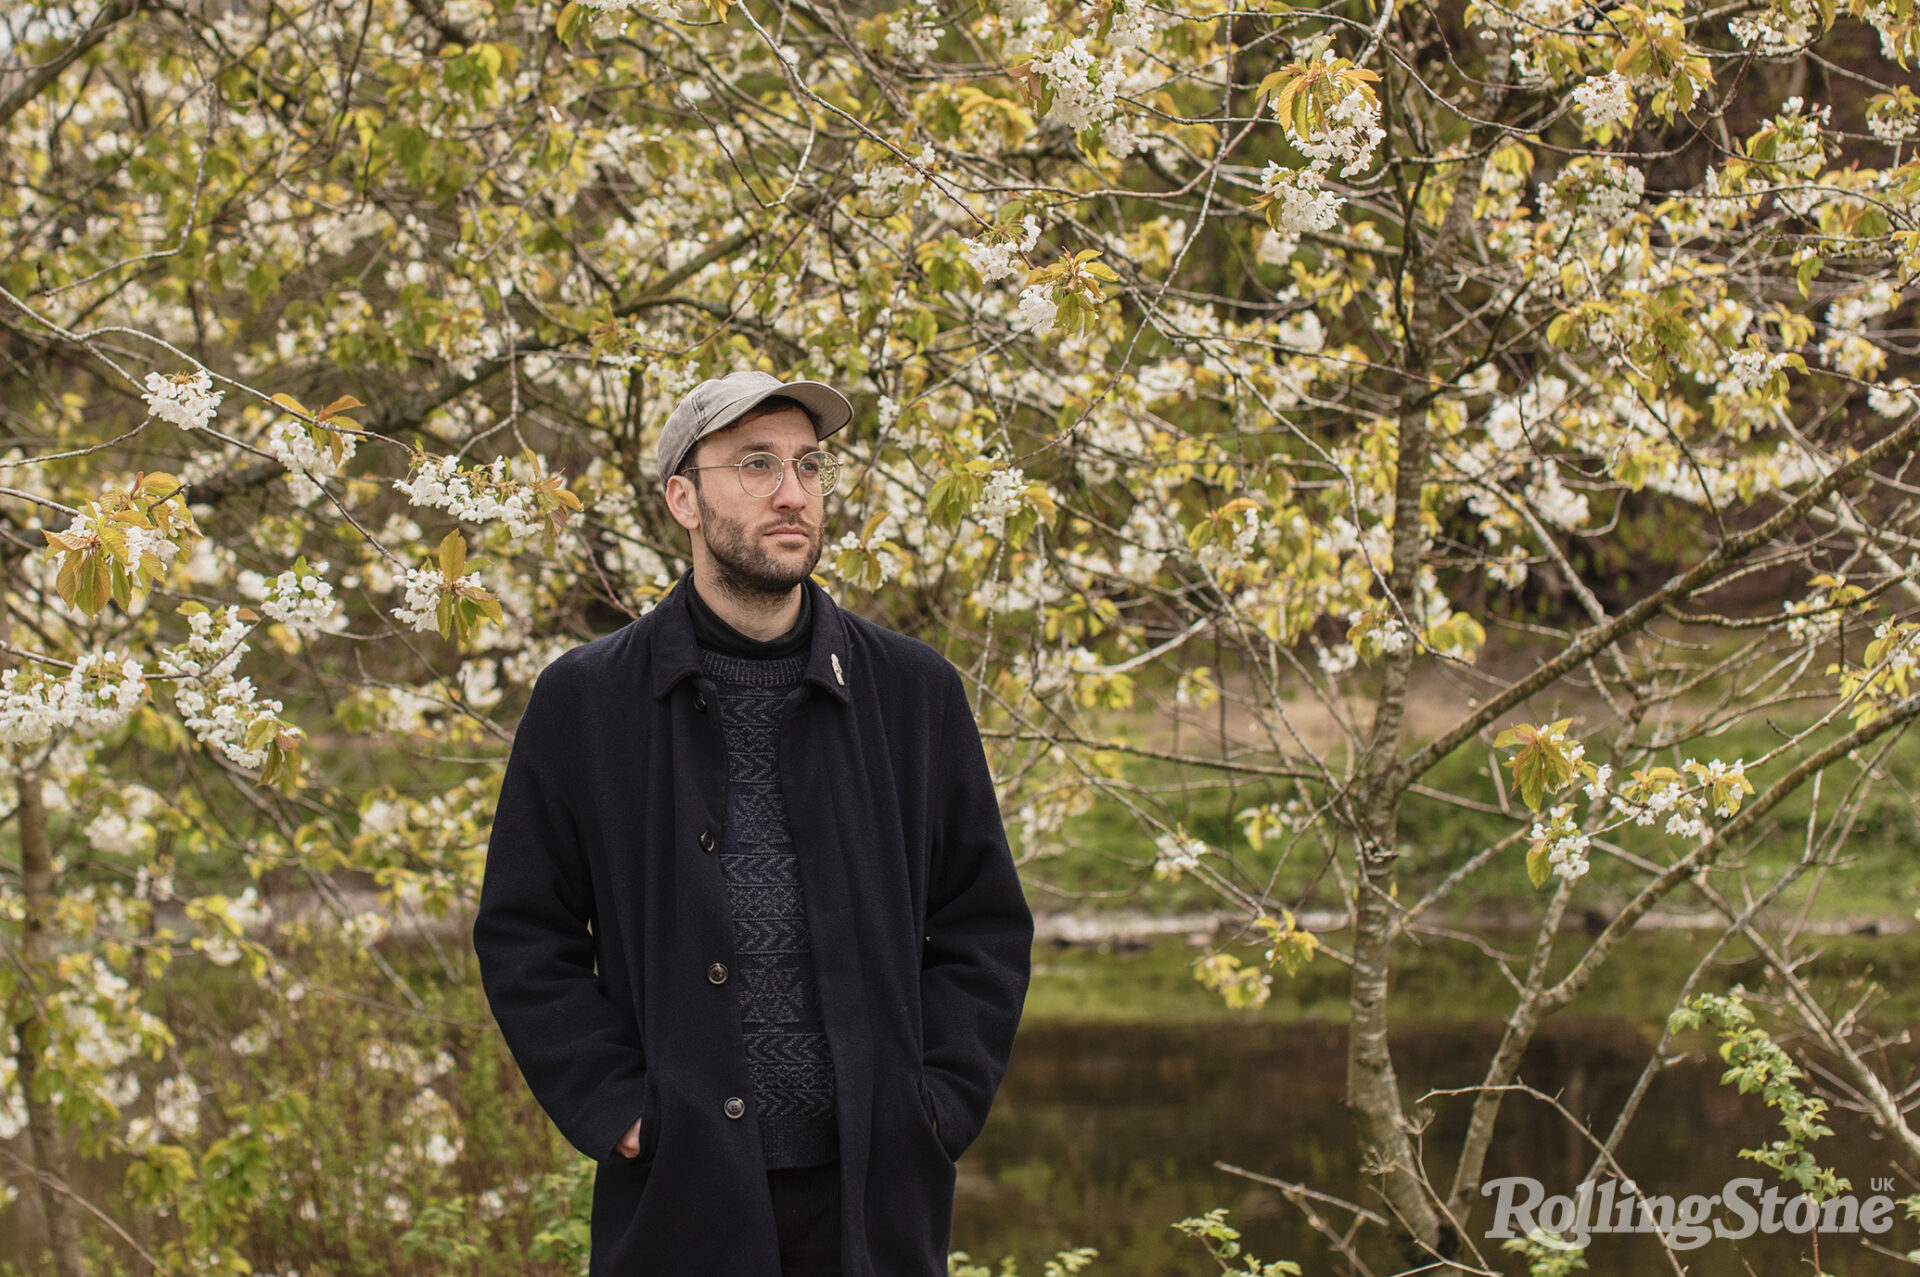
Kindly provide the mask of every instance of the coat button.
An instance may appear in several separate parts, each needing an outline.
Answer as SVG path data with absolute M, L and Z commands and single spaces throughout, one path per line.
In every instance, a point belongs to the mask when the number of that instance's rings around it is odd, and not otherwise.
M 727 1117 L 737 1120 L 743 1116 L 746 1108 L 745 1102 L 740 1097 L 731 1097 L 725 1101 L 724 1110 Z
M 713 985 L 720 985 L 725 983 L 728 977 L 728 969 L 723 963 L 715 962 L 707 968 L 707 978 Z
M 707 701 L 703 693 L 696 695 L 694 705 L 697 711 L 704 711 L 707 705 Z
M 703 851 L 712 852 L 716 845 L 716 841 L 711 830 L 705 830 L 699 836 L 698 842 Z

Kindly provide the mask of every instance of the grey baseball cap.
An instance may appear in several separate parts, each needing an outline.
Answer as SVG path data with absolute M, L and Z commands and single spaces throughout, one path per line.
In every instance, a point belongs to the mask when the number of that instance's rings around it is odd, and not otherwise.
M 817 439 L 823 439 L 850 423 L 854 411 L 843 394 L 823 383 L 807 380 L 785 382 L 761 370 L 741 370 L 702 382 L 681 399 L 669 417 L 658 445 L 657 456 L 663 485 L 701 439 L 734 423 L 742 414 L 772 396 L 787 396 L 803 405 L 812 419 Z

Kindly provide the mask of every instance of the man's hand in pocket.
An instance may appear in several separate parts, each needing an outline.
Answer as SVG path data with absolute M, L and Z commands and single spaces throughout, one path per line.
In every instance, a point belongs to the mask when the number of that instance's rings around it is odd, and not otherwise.
M 629 1159 L 637 1158 L 640 1149 L 639 1136 L 643 1119 L 636 1118 L 632 1126 L 618 1144 L 615 1150 L 622 1156 Z

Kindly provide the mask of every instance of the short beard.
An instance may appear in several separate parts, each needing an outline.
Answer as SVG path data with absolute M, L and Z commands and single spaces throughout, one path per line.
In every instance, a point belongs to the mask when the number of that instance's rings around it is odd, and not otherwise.
M 824 549 L 824 527 L 815 527 L 809 537 L 809 549 L 803 563 L 790 568 L 775 561 L 743 526 L 719 519 L 707 503 L 696 480 L 694 488 L 709 560 L 713 568 L 712 588 L 750 606 L 782 602 L 810 576 Z

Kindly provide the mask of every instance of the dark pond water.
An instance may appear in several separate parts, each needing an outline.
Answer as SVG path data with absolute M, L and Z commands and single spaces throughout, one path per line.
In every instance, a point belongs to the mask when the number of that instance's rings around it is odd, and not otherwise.
M 1342 1103 L 1345 1028 L 1337 1024 L 1230 1020 L 1168 1026 L 1042 1022 L 1024 1027 L 989 1127 L 961 1162 L 953 1245 L 997 1270 L 1001 1256 L 1018 1255 L 1023 1277 L 1038 1277 L 1044 1259 L 1066 1246 L 1093 1245 L 1102 1255 L 1089 1274 L 1186 1277 L 1218 1271 L 1199 1244 L 1173 1231 L 1171 1222 L 1222 1205 L 1259 1258 L 1301 1261 L 1309 1275 L 1346 1272 L 1344 1264 L 1277 1192 L 1213 1168 L 1218 1160 L 1378 1207 L 1356 1162 L 1350 1120 Z M 1696 1058 L 1661 1075 L 1622 1152 L 1622 1164 L 1649 1194 L 1712 1195 L 1743 1175 L 1776 1185 L 1774 1173 L 1736 1155 L 1778 1136 L 1776 1117 L 1760 1100 L 1719 1084 L 1720 1062 Z M 1523 1081 L 1550 1093 L 1601 1129 L 1616 1115 L 1646 1061 L 1654 1036 L 1629 1020 L 1560 1022 L 1536 1041 L 1523 1066 Z M 1585 1172 L 1590 1155 L 1582 1139 L 1545 1105 L 1510 1096 L 1487 1175 L 1535 1177 L 1548 1195 L 1568 1193 Z M 1488 1021 L 1411 1032 L 1396 1038 L 1396 1061 L 1405 1093 L 1472 1084 L 1498 1041 L 1499 1024 Z M 1713 1239 L 1684 1256 L 1696 1277 L 1813 1274 L 1807 1236 L 1757 1232 L 1745 1240 Z M 1833 1135 L 1812 1147 L 1867 1200 L 1875 1178 L 1896 1176 L 1895 1197 L 1916 1191 L 1863 1120 L 1836 1110 Z M 1671 1273 L 1651 1238 L 1596 1235 L 1586 1256 L 1594 1273 Z M 1820 1238 L 1822 1268 L 1841 1277 L 1913 1276 L 1915 1266 L 1865 1249 L 1856 1236 Z M 1467 1099 L 1439 1099 L 1426 1138 L 1430 1174 L 1446 1183 L 1465 1127 Z M 1915 1225 L 1895 1211 L 1893 1230 L 1873 1240 L 1902 1253 L 1920 1246 Z M 1378 1275 L 1409 1268 L 1378 1243 L 1361 1251 Z M 1496 1242 L 1482 1242 L 1492 1267 L 1524 1273 L 1518 1256 L 1501 1255 Z M 1482 1199 L 1468 1228 L 1477 1237 L 1492 1225 L 1494 1201 Z

